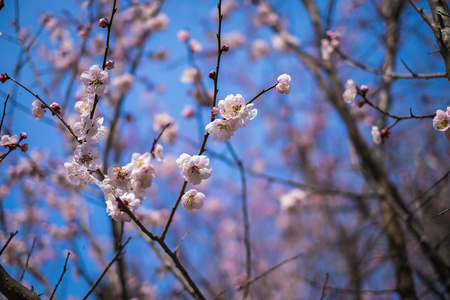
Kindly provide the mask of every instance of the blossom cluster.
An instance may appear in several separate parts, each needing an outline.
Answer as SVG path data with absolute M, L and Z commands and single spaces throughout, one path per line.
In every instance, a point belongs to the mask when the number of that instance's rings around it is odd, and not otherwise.
M 246 104 L 244 98 L 239 94 L 234 95 L 230 94 L 224 100 L 220 100 L 218 104 L 219 112 L 224 119 L 217 119 L 207 125 L 206 130 L 211 136 L 214 141 L 220 142 L 229 140 L 236 130 L 247 126 L 250 120 L 254 119 L 257 114 L 257 110 L 252 108 L 253 104 Z
M 326 33 L 326 38 L 322 39 L 321 42 L 321 47 L 320 47 L 322 59 L 324 60 L 328 60 L 332 57 L 336 50 L 340 45 L 340 33 L 336 32 L 328 31 Z
M 436 115 L 433 120 L 433 126 L 436 130 L 444 132 L 445 135 L 448 140 L 450 140 L 450 106 L 448 106 L 446 111 L 440 110 L 436 110 Z
M 0 142 L 0 146 L 2 146 L 11 150 L 15 150 L 18 146 L 23 152 L 27 152 L 28 148 L 28 144 L 27 143 L 23 144 L 20 144 L 21 141 L 27 138 L 27 134 L 24 132 L 22 132 L 19 139 L 17 135 L 9 136 L 10 135 L 5 135 L 1 136 Z

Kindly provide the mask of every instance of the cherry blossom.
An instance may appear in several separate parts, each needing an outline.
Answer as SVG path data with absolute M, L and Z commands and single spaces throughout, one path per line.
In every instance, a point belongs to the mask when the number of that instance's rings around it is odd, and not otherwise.
M 237 129 L 236 124 L 238 122 L 234 122 L 234 120 L 229 120 L 217 119 L 210 123 L 206 126 L 206 130 L 211 136 L 214 142 L 221 142 L 229 140 L 234 134 L 234 131 Z
M 8 135 L 3 135 L 1 138 L 0 145 L 6 148 L 10 147 L 15 147 L 18 141 L 18 136 L 16 135 L 11 136 L 11 137 Z
M 92 181 L 92 177 L 85 166 L 81 165 L 76 162 L 68 162 L 64 163 L 64 165 L 65 169 L 66 168 L 70 182 L 71 182 L 75 185 L 82 187 L 87 185 L 88 183 Z
M 348 79 L 345 85 L 345 90 L 343 94 L 344 101 L 349 104 L 353 104 L 356 98 L 357 94 L 357 87 L 353 80 L 352 79 Z
M 307 194 L 306 192 L 300 189 L 295 189 L 279 198 L 281 199 L 280 200 L 281 209 L 284 211 L 290 212 L 294 212 L 298 209 L 300 204 L 306 200 Z
M 203 155 L 197 155 L 191 156 L 185 153 L 176 160 L 176 162 L 183 175 L 184 179 L 190 183 L 196 185 L 200 184 L 202 180 L 209 178 L 212 174 L 212 170 L 209 166 L 209 158 Z
M 37 100 L 34 100 L 32 104 L 33 105 L 32 114 L 37 118 L 35 119 L 40 119 L 45 115 L 45 111 L 42 106 L 42 104 L 40 100 L 36 99 Z
M 116 187 L 122 190 L 126 191 L 130 188 L 131 184 L 131 180 L 132 168 L 131 166 L 125 166 L 121 168 L 119 167 L 112 167 L 108 168 L 107 173 L 110 180 L 110 184 L 114 187 Z
M 108 72 L 102 69 L 101 65 L 94 65 L 89 68 L 89 71 L 84 71 L 81 75 L 80 79 L 82 83 L 86 86 L 88 93 L 92 94 L 96 94 L 102 96 L 106 85 L 110 82 L 110 78 Z
M 285 94 L 287 95 L 289 94 L 291 89 L 289 83 L 291 80 L 291 76 L 287 74 L 282 74 L 277 78 L 278 83 L 275 88 L 276 88 L 277 92 L 281 94 Z
M 106 210 L 108 214 L 116 221 L 121 221 L 130 222 L 131 218 L 125 211 L 121 203 L 111 196 L 106 202 L 107 207 Z M 136 198 L 135 194 L 131 193 L 126 193 L 119 197 L 123 204 L 127 206 L 132 213 L 133 213 L 139 208 L 141 204 L 140 200 Z
M 182 207 L 189 211 L 191 211 L 194 209 L 201 209 L 203 206 L 203 202 L 205 198 L 204 194 L 194 189 L 191 189 L 185 193 L 182 197 L 181 200 Z
M 382 139 L 381 132 L 378 127 L 379 126 L 372 126 L 372 131 L 371 131 L 373 142 L 376 144 L 380 144 L 382 143 Z
M 82 144 L 77 146 L 77 147 L 74 153 L 74 161 L 90 170 L 95 170 L 101 167 L 102 163 L 100 159 L 100 155 L 98 149 L 94 147 L 89 143 L 84 143 Z
M 93 107 L 94 99 L 94 98 L 93 94 L 86 94 L 83 99 L 84 100 L 78 101 L 77 101 L 75 105 L 75 109 L 82 117 L 85 116 L 89 116 Z
M 449 110 L 450 112 L 450 107 L 448 107 L 446 112 L 439 110 L 436 111 L 436 115 L 433 120 L 433 126 L 436 130 L 443 131 L 447 131 L 450 127 L 450 117 Z
M 255 118 L 257 114 L 257 109 L 250 109 L 254 104 L 250 104 L 246 105 L 243 97 L 239 94 L 234 95 L 230 94 L 224 100 L 220 100 L 218 104 L 219 111 L 223 118 L 231 120 L 234 120 L 233 127 L 240 128 L 246 127 L 248 125 L 249 121 Z

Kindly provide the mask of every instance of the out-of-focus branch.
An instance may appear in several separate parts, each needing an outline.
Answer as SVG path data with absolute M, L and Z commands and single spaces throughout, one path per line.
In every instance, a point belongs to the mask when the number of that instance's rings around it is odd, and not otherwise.
M 408 0 L 408 1 L 414 8 L 419 14 L 422 18 L 428 25 L 433 31 L 434 26 L 427 16 L 426 15 L 423 10 L 423 8 L 419 8 L 415 2 L 413 1 L 415 0 Z
M 30 250 L 28 254 L 27 258 L 23 271 L 19 280 L 20 284 L 22 282 L 23 278 L 28 267 L 29 261 L 30 258 L 36 243 L 37 238 L 36 236 L 33 240 L 33 242 Z
M 447 76 L 450 82 L 450 16 L 450 10 L 447 4 L 447 1 L 437 0 L 427 0 L 430 7 L 434 23 L 432 27 L 435 38 L 440 50 L 441 56 L 443 57 L 445 64 Z
M 244 234 L 244 239 L 246 258 L 246 263 L 245 261 L 246 269 L 246 282 L 250 281 L 251 275 L 251 256 L 250 233 L 250 227 L 248 215 L 247 202 L 247 189 L 245 172 L 242 161 L 239 159 L 230 142 L 228 140 L 227 146 L 235 162 L 239 169 L 241 178 L 242 190 L 241 189 L 242 206 Z M 244 284 L 243 299 L 247 299 L 249 291 L 249 284 Z

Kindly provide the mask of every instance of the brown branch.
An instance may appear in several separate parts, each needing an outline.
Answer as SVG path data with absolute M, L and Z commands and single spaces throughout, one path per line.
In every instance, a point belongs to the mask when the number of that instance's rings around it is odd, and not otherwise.
M 35 290 L 30 290 L 17 281 L 8 274 L 0 263 L 0 291 L 5 297 L 9 299 L 26 300 L 38 300 L 41 298 L 33 291 Z
M 4 104 L 4 107 L 2 116 L 0 124 L 0 132 L 1 134 L 1 130 L 3 126 L 4 119 L 6 114 L 6 109 L 7 103 L 9 99 L 9 96 L 11 95 L 8 94 Z
M 126 245 L 127 245 L 131 238 L 130 236 L 123 245 L 120 246 L 119 250 L 114 257 L 105 268 L 101 274 L 91 287 L 87 293 L 82 299 L 83 300 L 87 299 L 89 296 L 95 289 L 100 283 L 103 278 L 106 274 L 109 269 L 114 263 L 116 261 L 123 255 L 123 252 L 122 251 Z
M 63 271 L 50 297 L 49 300 L 53 299 L 55 293 L 58 287 L 61 282 L 66 271 L 68 270 L 67 265 L 70 254 L 70 252 L 68 252 L 63 269 Z
M 19 282 L 21 283 L 25 274 L 26 271 L 28 267 L 29 261 L 30 258 L 36 243 L 37 237 L 35 237 L 33 241 L 32 246 L 28 254 L 24 269 L 20 277 Z
M 10 242 L 18 232 L 18 230 L 14 231 L 16 232 L 10 232 L 10 235 L 4 246 L 2 248 L 0 252 L 0 256 L 1 256 L 5 249 L 6 249 Z

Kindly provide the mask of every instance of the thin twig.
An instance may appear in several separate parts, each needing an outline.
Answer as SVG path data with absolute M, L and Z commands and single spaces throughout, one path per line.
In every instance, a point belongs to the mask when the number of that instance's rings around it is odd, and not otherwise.
M 28 267 L 29 261 L 30 258 L 33 250 L 34 249 L 37 238 L 36 236 L 33 241 L 32 246 L 28 254 L 24 269 L 20 277 L 19 282 L 20 283 L 22 283 L 23 278 Z
M 368 72 L 378 75 L 386 76 L 395 79 L 428 79 L 443 78 L 447 78 L 446 73 L 417 73 L 414 75 L 409 74 L 387 73 L 385 71 L 374 68 L 366 65 L 355 60 L 354 60 L 345 54 L 338 48 L 334 48 L 335 52 L 339 55 L 341 59 L 349 65 L 353 66 Z
M 70 254 L 70 252 L 68 252 L 63 269 L 63 271 L 53 291 L 53 292 L 50 297 L 49 300 L 53 299 L 53 297 L 58 287 L 61 282 L 66 271 L 68 270 L 67 265 Z
M 178 197 L 175 203 L 172 208 L 169 218 L 160 236 L 159 235 L 159 239 L 164 240 L 174 216 L 178 206 L 181 201 L 181 199 L 185 192 L 186 187 L 188 182 L 185 179 L 184 181 Z
M 6 249 L 10 242 L 18 232 L 18 230 L 14 231 L 16 232 L 10 232 L 10 235 L 4 246 L 2 248 L 0 252 L 0 256 L 1 256 L 5 249 Z
M 434 118 L 435 116 L 434 114 L 426 115 L 415 115 L 413 114 L 411 108 L 410 111 L 410 115 L 408 116 L 397 116 L 383 110 L 376 105 L 374 104 L 365 97 L 363 97 L 365 103 L 372 107 L 381 113 L 387 116 L 400 121 L 400 120 L 411 119 L 419 119 Z
M 100 283 L 103 278 L 106 274 L 109 269 L 114 263 L 116 261 L 120 258 L 119 257 L 123 255 L 123 253 L 122 251 L 126 245 L 127 245 L 131 238 L 132 237 L 129 237 L 126 242 L 122 245 L 120 247 L 113 259 L 112 259 L 103 271 L 102 273 L 94 283 L 91 287 L 87 293 L 82 299 L 83 300 L 87 299 L 89 296 L 95 289 Z
M 246 103 L 247 105 L 252 103 L 254 101 L 259 97 L 268 91 L 274 88 L 275 88 L 278 83 L 275 84 L 270 87 L 266 89 L 264 89 L 261 91 L 248 102 Z
M 171 127 L 171 123 L 166 124 L 163 128 L 162 128 L 160 133 L 159 133 L 158 137 L 153 140 L 153 142 L 150 152 L 152 154 L 154 152 L 156 145 L 164 132 L 170 125 Z
M 6 113 L 6 109 L 7 103 L 9 99 L 9 96 L 11 95 L 8 94 L 4 104 L 4 107 L 2 116 L 0 124 L 0 133 L 1 133 L 2 128 L 4 120 Z
M 300 253 L 284 260 L 270 268 L 264 272 L 247 282 L 247 285 L 251 285 L 252 284 L 258 280 L 266 276 L 283 265 L 289 262 L 298 258 L 304 254 L 302 253 Z
M 175 248 L 173 252 L 176 254 L 178 251 L 178 250 L 182 243 L 189 234 L 189 232 L 187 232 L 182 238 L 179 242 Z
M 324 284 L 322 290 L 322 292 L 320 300 L 322 300 L 326 297 L 327 293 L 326 295 L 326 289 L 329 277 L 329 275 L 330 274 L 326 273 L 326 276 Z
M 434 25 L 425 14 L 423 10 L 423 8 L 419 8 L 415 3 L 413 0 L 408 0 L 408 1 L 414 8 L 419 14 L 422 18 L 428 25 L 433 31 Z
M 72 135 L 76 140 L 77 142 L 81 144 L 83 142 L 79 140 L 78 139 L 78 138 L 71 128 L 65 121 L 59 113 L 58 113 L 43 100 L 40 97 L 25 86 L 13 78 L 9 76 L 8 77 L 8 78 L 23 88 L 31 94 L 43 104 L 44 104 L 45 108 L 47 108 L 51 111 L 53 115 L 56 115 L 58 119 L 59 119 Z
M 450 207 L 448 208 L 436 215 L 430 218 L 433 219 L 434 219 L 444 214 L 450 210 Z
M 106 66 L 107 57 L 109 49 L 109 47 L 110 35 L 113 22 L 114 16 L 117 10 L 116 5 L 116 0 L 114 0 L 110 19 L 108 23 L 107 34 L 106 44 L 105 49 L 103 61 L 102 65 L 102 69 L 104 70 Z M 95 111 L 99 98 L 98 94 L 95 94 L 95 96 L 92 110 L 90 115 L 90 119 L 94 119 L 93 118 Z

